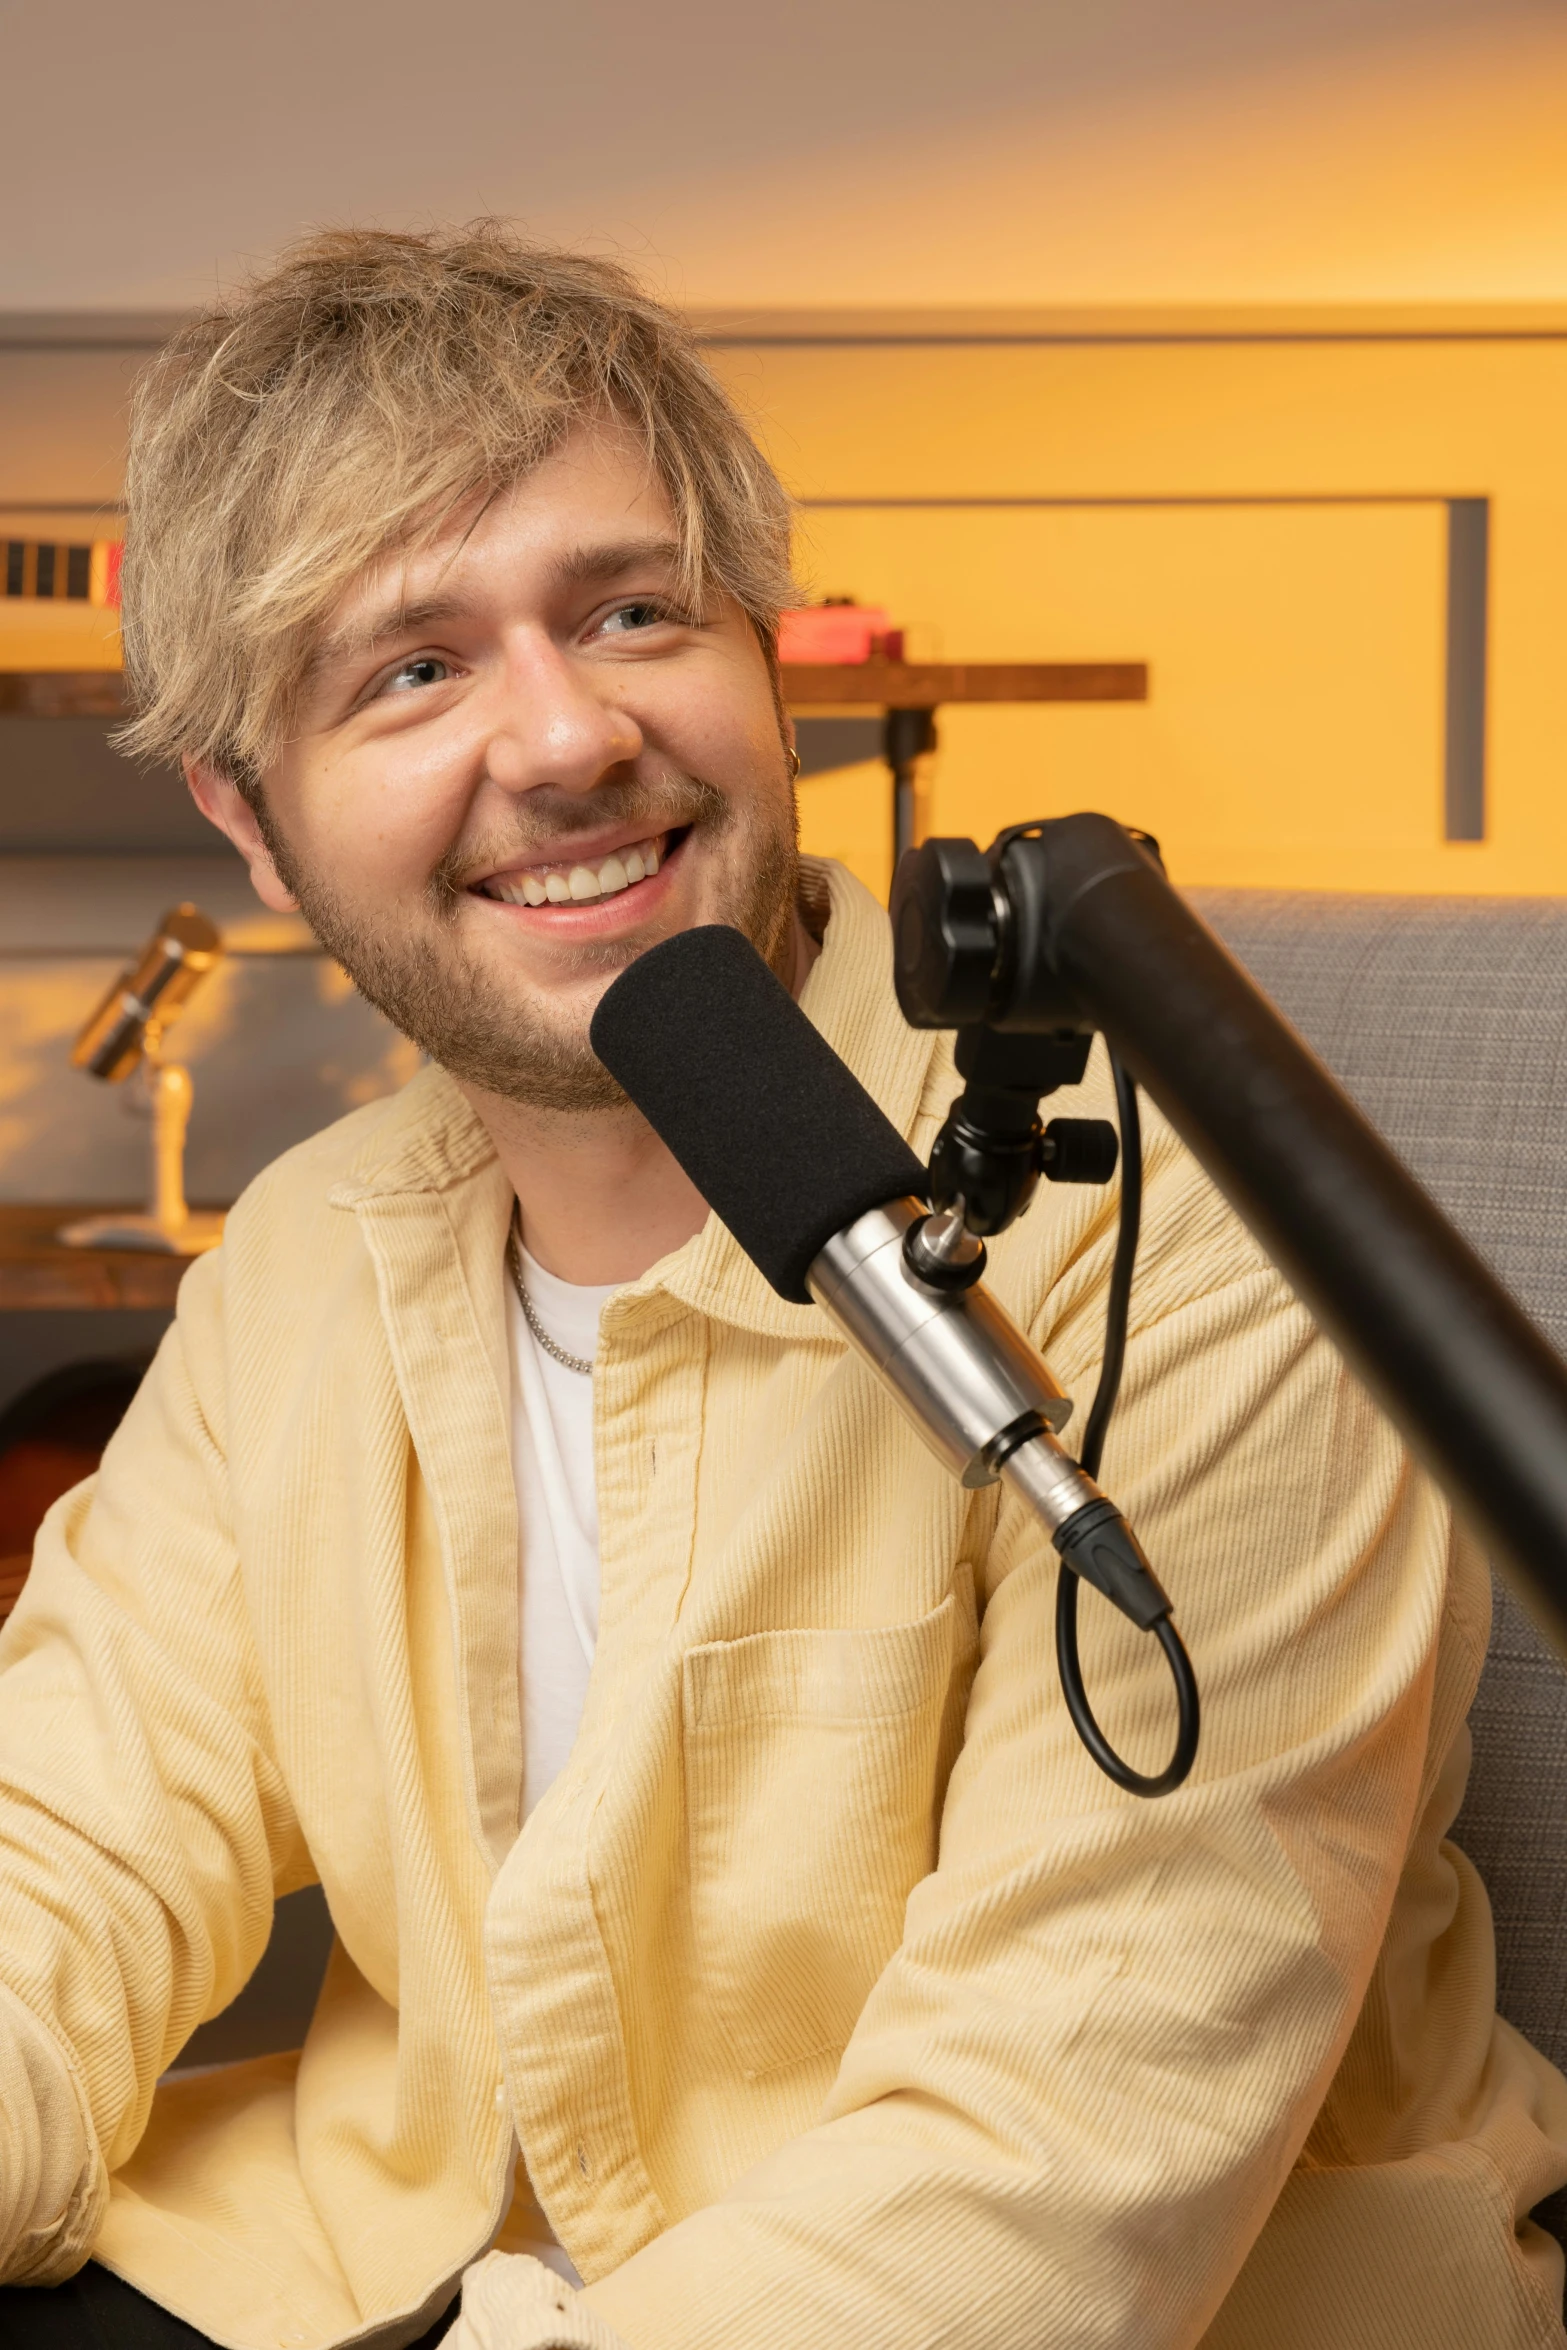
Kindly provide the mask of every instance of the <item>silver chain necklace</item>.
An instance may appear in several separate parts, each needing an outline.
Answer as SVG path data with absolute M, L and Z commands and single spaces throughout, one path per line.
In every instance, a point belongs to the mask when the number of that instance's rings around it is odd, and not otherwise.
M 593 1358 L 580 1358 L 561 1346 L 540 1323 L 525 1283 L 520 1259 L 518 1234 L 514 1220 L 507 1242 L 507 1263 L 528 1328 L 537 1342 L 550 1357 L 568 1370 L 583 1376 L 590 1376 L 594 1367 Z

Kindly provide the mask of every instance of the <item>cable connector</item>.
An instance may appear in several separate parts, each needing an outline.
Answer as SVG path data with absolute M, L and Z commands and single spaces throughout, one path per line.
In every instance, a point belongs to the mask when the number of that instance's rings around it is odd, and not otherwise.
M 1055 1530 L 1052 1539 L 1065 1564 L 1078 1576 L 1090 1582 L 1141 1630 L 1145 1631 L 1171 1612 L 1172 1602 L 1158 1581 L 1125 1517 L 1108 1498 L 1099 1498 L 1077 1511 Z

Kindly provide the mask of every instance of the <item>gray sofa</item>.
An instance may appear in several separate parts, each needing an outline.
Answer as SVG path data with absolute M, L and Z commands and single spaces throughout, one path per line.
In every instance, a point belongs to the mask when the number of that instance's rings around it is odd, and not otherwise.
M 1285 1011 L 1560 1350 L 1567 1354 L 1567 901 L 1385 897 L 1230 891 L 1193 893 L 1200 911 Z M 1488 1883 L 1498 1937 L 1498 2006 L 1559 2067 L 1567 2063 L 1567 1676 L 1510 1593 L 1498 1585 L 1490 1654 L 1472 1717 L 1475 1749 L 1470 1789 L 1454 1835 Z
M 1306 1037 L 1562 1353 L 1567 1353 L 1567 900 L 1407 898 L 1235 890 L 1191 893 L 1203 914 Z M 1489 1655 L 1471 1716 L 1474 1750 L 1470 1784 L 1453 1836 L 1477 1867 L 1490 1893 L 1496 1929 L 1498 2009 L 1564 2071 L 1567 2059 L 1567 1674 L 1518 1603 L 1498 1582 Z M 1567 2191 L 1542 2206 L 1535 2216 L 1567 2243 Z

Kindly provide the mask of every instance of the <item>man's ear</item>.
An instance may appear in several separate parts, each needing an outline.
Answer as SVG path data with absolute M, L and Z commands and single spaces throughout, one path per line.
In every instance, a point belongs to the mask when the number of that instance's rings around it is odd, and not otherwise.
M 186 783 L 197 806 L 212 824 L 228 837 L 247 862 L 253 886 L 263 903 L 274 912 L 297 912 L 298 902 L 279 877 L 254 811 L 233 781 L 203 762 L 186 757 L 182 762 Z

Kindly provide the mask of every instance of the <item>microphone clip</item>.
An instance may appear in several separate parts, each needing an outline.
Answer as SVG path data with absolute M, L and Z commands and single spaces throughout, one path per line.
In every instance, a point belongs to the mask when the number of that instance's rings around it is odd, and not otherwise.
M 979 1022 L 959 1031 L 955 1061 L 965 1084 L 936 1138 L 929 1164 L 929 1193 L 935 1213 L 907 1243 L 910 1267 L 936 1286 L 964 1286 L 983 1272 L 983 1253 L 961 1253 L 946 1221 L 956 1215 L 963 1230 L 975 1243 L 1006 1230 L 1028 1207 L 1040 1181 L 1104 1184 L 1114 1175 L 1120 1146 L 1114 1125 L 1099 1119 L 1057 1119 L 1041 1124 L 1039 1100 L 1060 1088 L 1082 1083 L 1092 1042 L 1091 1032 L 1065 1028 L 1038 1034 L 1004 1033 Z

